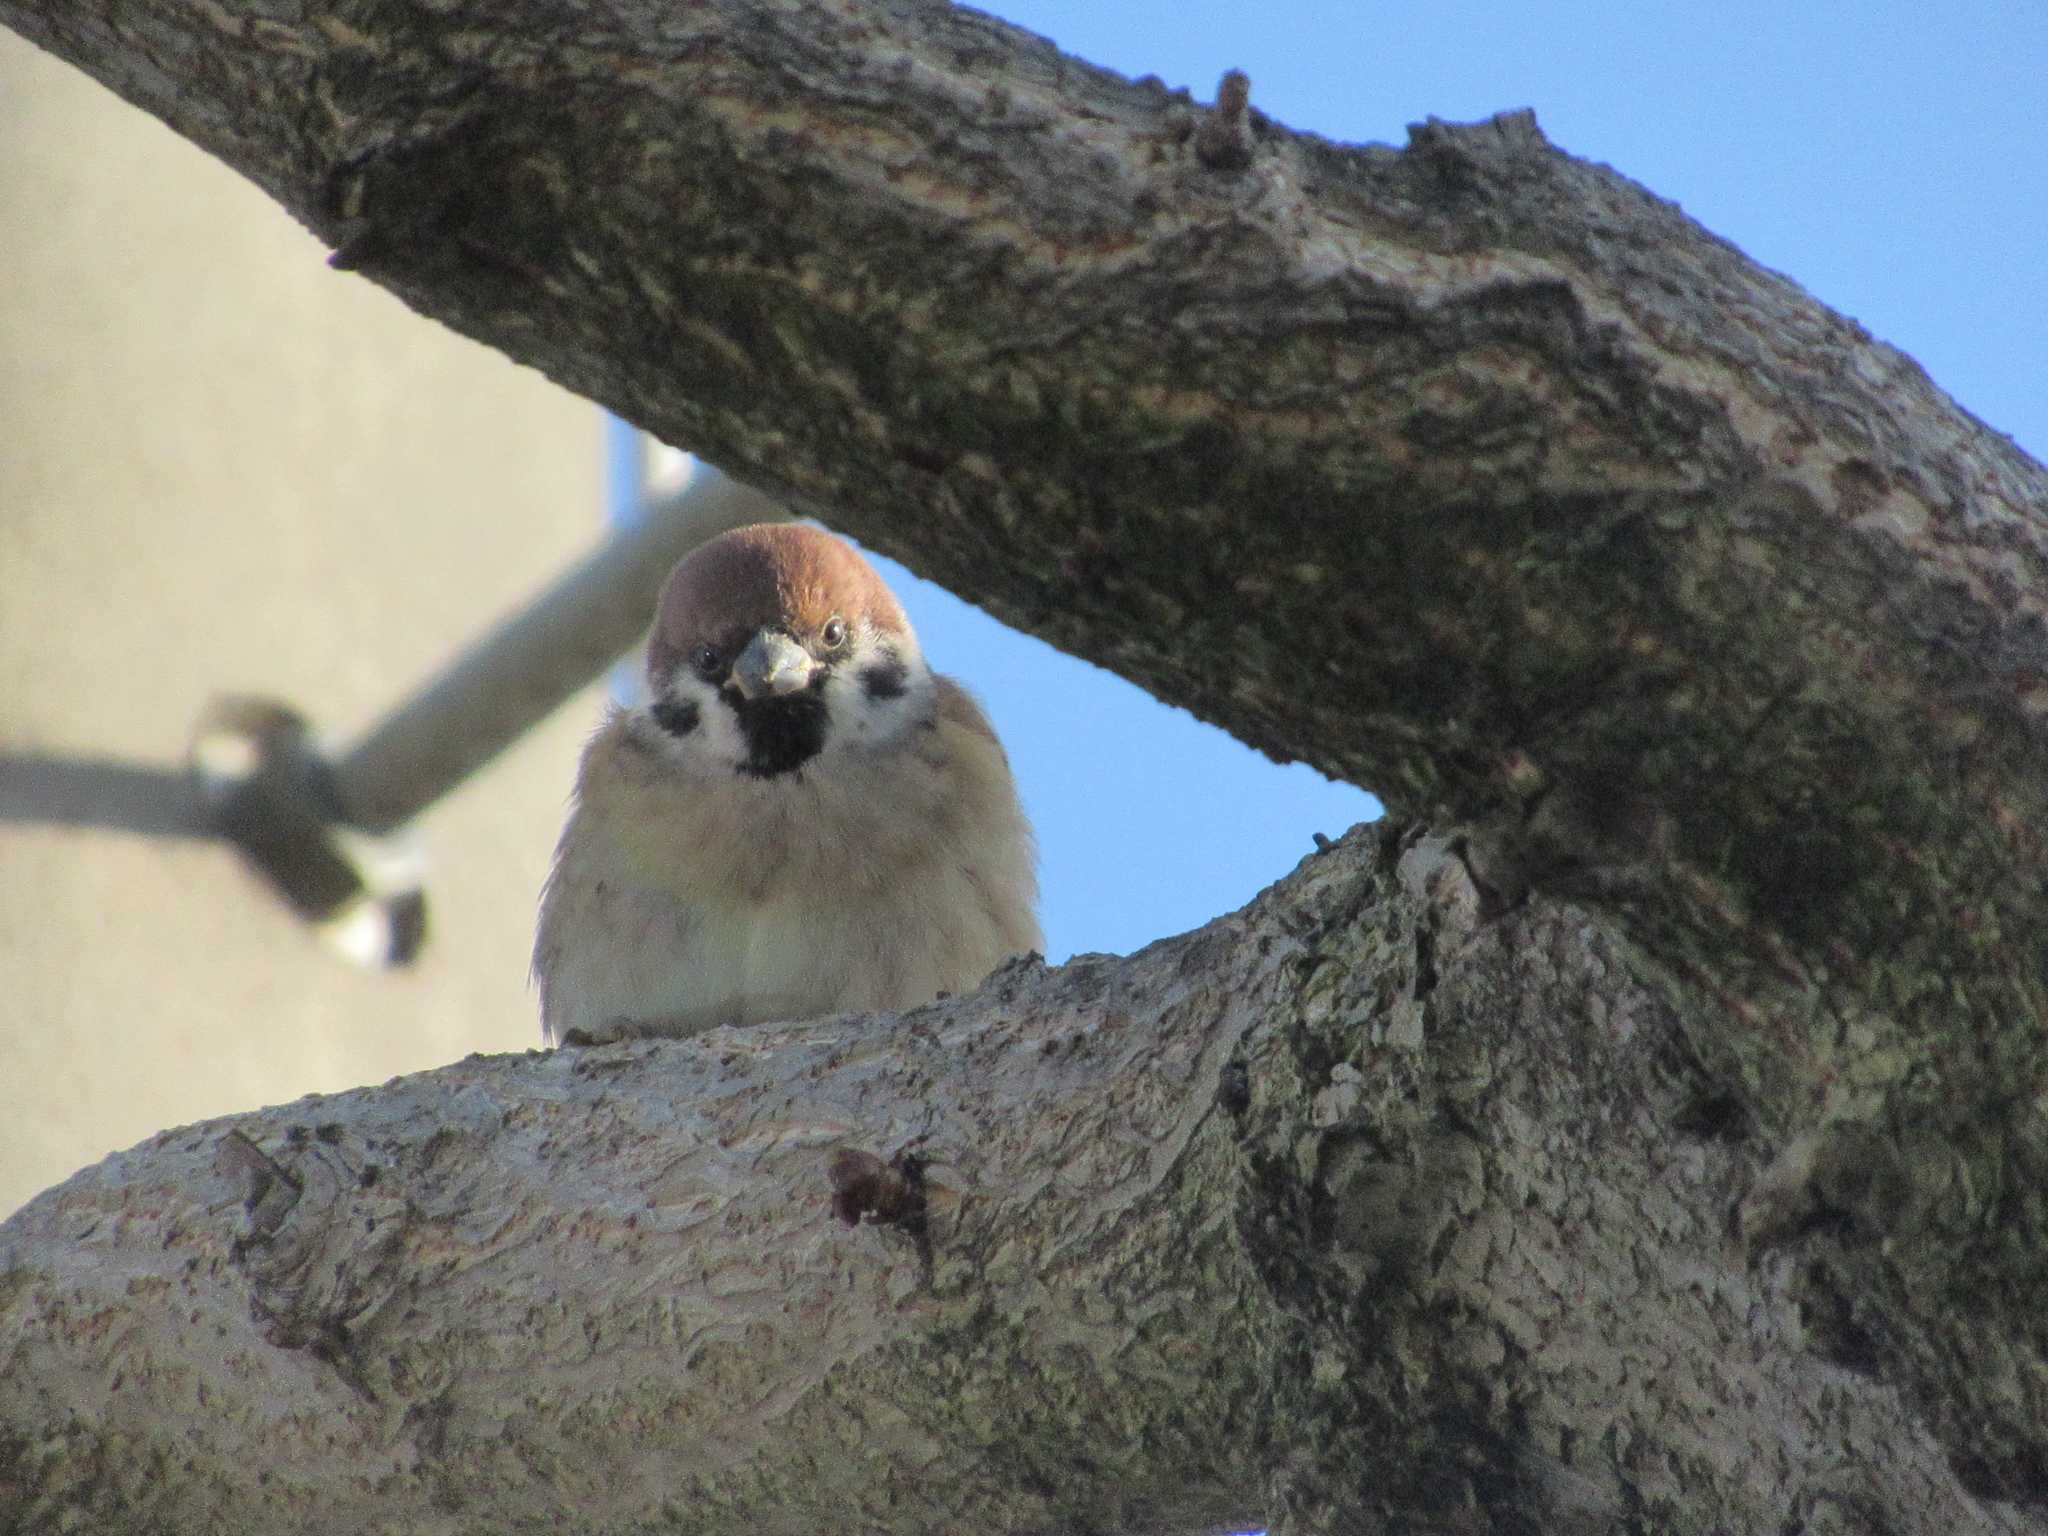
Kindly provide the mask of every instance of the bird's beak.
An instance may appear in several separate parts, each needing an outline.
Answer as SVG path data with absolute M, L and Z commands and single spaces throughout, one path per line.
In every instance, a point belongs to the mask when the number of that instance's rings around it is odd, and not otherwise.
M 733 664 L 731 682 L 746 699 L 785 695 L 802 690 L 808 683 L 816 665 L 809 654 L 790 637 L 777 631 L 763 630 L 755 634 Z

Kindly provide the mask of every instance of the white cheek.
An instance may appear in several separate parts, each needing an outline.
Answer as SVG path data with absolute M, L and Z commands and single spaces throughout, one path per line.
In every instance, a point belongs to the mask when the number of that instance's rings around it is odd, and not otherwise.
M 933 683 L 928 669 L 917 651 L 898 645 L 898 658 L 906 668 L 903 690 L 894 697 L 872 697 L 860 681 L 861 669 L 881 659 L 879 650 L 863 645 L 825 682 L 824 691 L 831 723 L 825 750 L 837 748 L 865 749 L 891 744 L 931 717 Z
M 730 771 L 746 760 L 750 752 L 733 711 L 721 699 L 717 690 L 683 665 L 677 668 L 663 694 L 675 702 L 696 705 L 697 721 L 695 728 L 680 737 L 666 730 L 650 717 L 649 727 L 661 740 L 662 749 L 674 759 L 687 765 Z
M 731 709 L 715 698 L 702 705 L 698 730 L 694 734 L 696 752 L 714 759 L 721 768 L 735 768 L 750 757 L 750 748 Z M 692 745 L 687 739 L 681 745 Z

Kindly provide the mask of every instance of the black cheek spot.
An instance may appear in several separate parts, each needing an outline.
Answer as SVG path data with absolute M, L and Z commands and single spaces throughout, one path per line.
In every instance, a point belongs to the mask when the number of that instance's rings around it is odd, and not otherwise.
M 694 702 L 663 699 L 657 701 L 651 706 L 650 713 L 658 725 L 666 732 L 677 737 L 687 736 L 696 729 L 700 721 L 700 707 Z
M 862 668 L 859 674 L 859 681 L 867 698 L 879 700 L 894 699 L 903 696 L 907 683 L 907 668 L 894 652 L 885 648 L 882 653 L 882 659 Z

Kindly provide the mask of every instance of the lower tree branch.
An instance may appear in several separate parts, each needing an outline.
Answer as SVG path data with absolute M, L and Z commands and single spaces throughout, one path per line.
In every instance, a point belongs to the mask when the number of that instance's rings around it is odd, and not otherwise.
M 1450 841 L 1374 827 L 1316 855 L 1245 911 L 1131 959 L 1011 965 L 976 996 L 905 1014 L 504 1057 L 166 1134 L 47 1193 L 0 1229 L 1 1487 L 22 1529 L 82 1515 L 98 1527 L 352 1532 L 379 1525 L 529 1529 L 1190 1531 L 1271 1521 L 1277 1530 L 1770 1530 L 1843 1522 L 1900 1532 L 2040 1528 L 1974 1498 L 1867 1347 L 1886 1303 L 1831 1292 L 1841 1234 L 1824 1218 L 1745 1235 L 1734 1212 L 1770 1157 L 1694 1049 L 1695 1020 L 1643 985 L 1629 947 L 1586 911 L 1544 900 L 1492 917 Z M 916 1166 L 922 1222 L 836 1219 L 834 1173 Z

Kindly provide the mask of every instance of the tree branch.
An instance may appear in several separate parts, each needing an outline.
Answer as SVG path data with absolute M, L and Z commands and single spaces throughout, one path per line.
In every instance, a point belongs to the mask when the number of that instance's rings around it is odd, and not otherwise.
M 1405 150 L 1339 147 L 1282 129 L 1230 95 L 1218 112 L 1062 57 L 1046 43 L 962 8 L 763 0 L 496 7 L 359 3 L 232 10 L 188 0 L 73 7 L 0 0 L 0 19 L 77 61 L 259 182 L 362 271 L 428 312 L 831 520 L 1056 644 L 1102 662 L 1278 756 L 1303 757 L 1412 809 L 1457 820 L 1489 911 L 1570 898 L 1612 923 L 1620 960 L 1676 1010 L 1716 1111 L 1751 1130 L 1744 1239 L 1796 1265 L 1810 1330 L 1903 1389 L 1976 1495 L 2048 1501 L 2048 1119 L 2042 826 L 2048 826 L 2048 476 L 1945 399 L 1913 364 L 1620 177 L 1552 150 L 1527 116 L 1417 128 Z
M 688 1041 L 510 1055 L 163 1135 L 43 1195 L 2 1228 L 1 1484 L 30 1530 L 64 1510 L 99 1527 L 351 1532 L 377 1526 L 523 1529 L 1204 1531 L 1272 1518 L 1285 1530 L 1439 1529 L 1485 1508 L 1495 1530 L 1768 1529 L 1817 1506 L 1884 1508 L 1900 1532 L 2009 1526 L 1969 1495 L 1867 1358 L 1803 1318 L 1803 1265 L 1732 1240 L 1726 1212 L 1749 1179 L 1748 1125 L 1713 1098 L 1680 1014 L 1626 975 L 1624 950 L 1578 912 L 1541 901 L 1497 921 L 1445 843 L 1368 828 L 1308 862 L 1243 913 L 1129 959 L 1012 965 L 974 997 L 903 1016 L 720 1032 Z M 915 1169 L 918 1218 L 844 1224 L 849 1170 Z

